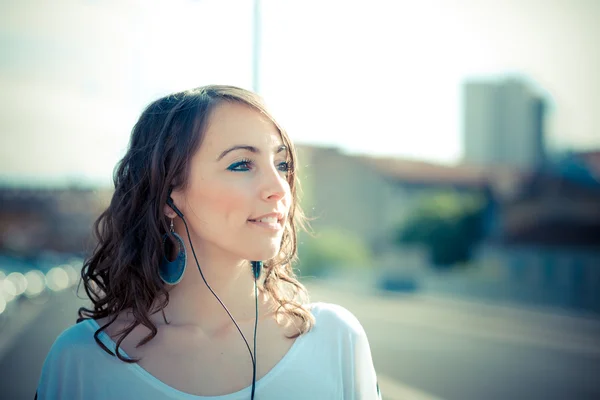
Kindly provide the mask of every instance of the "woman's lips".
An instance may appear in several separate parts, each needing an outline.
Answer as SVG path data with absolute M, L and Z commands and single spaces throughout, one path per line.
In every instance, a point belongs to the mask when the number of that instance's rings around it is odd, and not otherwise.
M 274 231 L 278 231 L 282 229 L 283 225 L 282 221 L 280 221 L 276 219 L 263 219 L 261 220 L 248 220 L 248 221 L 251 225 L 266 229 L 268 229 Z

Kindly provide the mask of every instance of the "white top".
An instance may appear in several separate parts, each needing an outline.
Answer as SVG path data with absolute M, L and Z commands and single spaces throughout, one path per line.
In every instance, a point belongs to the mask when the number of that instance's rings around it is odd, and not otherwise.
M 311 330 L 297 338 L 285 356 L 263 377 L 256 382 L 255 400 L 309 400 L 381 400 L 368 342 L 364 329 L 354 315 L 341 306 L 324 303 L 314 303 L 309 306 L 316 322 Z M 44 363 L 38 387 L 38 399 L 90 400 L 105 399 L 127 399 L 250 400 L 251 386 L 237 392 L 220 396 L 197 396 L 182 392 L 160 381 L 137 364 L 126 363 L 107 353 L 95 342 L 93 335 L 99 327 L 95 320 L 89 319 L 68 328 L 56 339 Z M 98 337 L 111 351 L 116 352 L 116 343 L 103 331 Z

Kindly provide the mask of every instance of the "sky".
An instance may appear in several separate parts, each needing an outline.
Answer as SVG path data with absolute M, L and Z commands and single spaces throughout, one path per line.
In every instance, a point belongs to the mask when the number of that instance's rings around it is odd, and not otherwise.
M 259 92 L 296 143 L 336 146 L 347 152 L 412 158 L 450 164 L 459 162 L 462 156 L 461 87 L 469 79 L 498 79 L 509 75 L 523 78 L 551 104 L 545 137 L 551 150 L 600 148 L 600 23 L 600 2 L 595 0 L 439 0 L 400 1 L 264 0 L 260 1 Z M 46 182 L 82 181 L 109 184 L 114 166 L 125 151 L 131 128 L 145 105 L 159 96 L 175 91 L 212 83 L 232 84 L 253 90 L 253 0 L 64 0 L 53 2 L 14 0 L 0 3 L 0 179 Z

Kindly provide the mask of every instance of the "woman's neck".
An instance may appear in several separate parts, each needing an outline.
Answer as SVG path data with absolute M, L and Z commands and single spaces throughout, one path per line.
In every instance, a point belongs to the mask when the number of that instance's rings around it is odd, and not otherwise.
M 222 332 L 225 327 L 234 327 L 229 316 L 221 304 L 207 286 L 208 284 L 238 323 L 254 321 L 255 315 L 255 283 L 250 264 L 247 260 L 216 258 L 209 260 L 205 257 L 198 260 L 206 282 L 202 278 L 192 254 L 188 251 L 187 265 L 183 279 L 169 290 L 169 302 L 164 311 L 167 321 L 173 325 L 190 325 L 200 329 L 210 335 L 216 332 Z M 259 291 L 259 316 L 268 313 L 272 308 L 267 296 Z M 156 322 L 165 323 L 161 312 L 153 315 Z

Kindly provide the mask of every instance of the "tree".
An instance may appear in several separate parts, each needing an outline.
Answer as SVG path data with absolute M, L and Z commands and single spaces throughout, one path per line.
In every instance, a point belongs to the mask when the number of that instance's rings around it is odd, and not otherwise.
M 439 267 L 448 267 L 458 263 L 468 262 L 471 257 L 471 251 L 474 246 L 483 237 L 483 221 L 485 206 L 485 202 L 482 196 L 460 194 L 453 192 L 444 192 L 427 197 L 418 203 L 410 215 L 398 229 L 396 240 L 397 244 L 420 244 L 426 246 L 429 252 L 430 259 L 433 265 Z
M 299 268 L 302 275 L 323 275 L 333 270 L 362 267 L 368 266 L 371 259 L 370 251 L 361 239 L 349 232 L 332 228 L 328 228 L 319 231 L 317 235 L 311 236 L 304 234 L 299 235 Z

